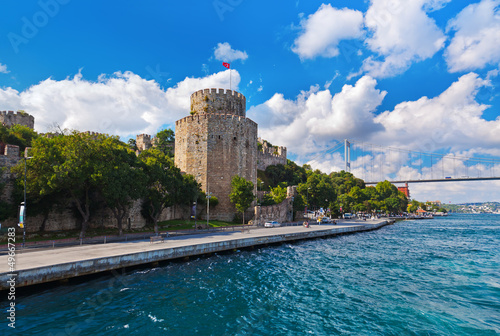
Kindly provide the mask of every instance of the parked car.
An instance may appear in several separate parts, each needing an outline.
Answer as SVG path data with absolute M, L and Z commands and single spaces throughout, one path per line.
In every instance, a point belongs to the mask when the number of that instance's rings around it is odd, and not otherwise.
M 350 213 L 345 213 L 343 216 L 344 219 L 352 219 L 356 217 L 352 214 Z
M 264 227 L 270 228 L 275 227 L 280 227 L 281 225 L 282 224 L 277 221 L 267 221 L 269 222 L 265 222 Z
M 330 218 L 325 216 L 321 217 L 320 216 L 317 220 L 317 223 L 320 224 L 325 224 L 330 222 Z

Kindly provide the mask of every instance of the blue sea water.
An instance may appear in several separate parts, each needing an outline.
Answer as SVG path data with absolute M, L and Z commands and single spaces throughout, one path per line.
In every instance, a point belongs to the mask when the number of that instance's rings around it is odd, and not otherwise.
M 39 335 L 500 335 L 500 215 L 454 215 L 448 217 L 417 221 L 402 221 L 375 231 L 323 239 L 305 241 L 170 264 L 158 268 L 137 270 L 96 279 L 83 283 L 44 290 L 17 298 L 17 316 L 15 333 L 7 327 L 6 319 L 0 326 L 0 334 Z

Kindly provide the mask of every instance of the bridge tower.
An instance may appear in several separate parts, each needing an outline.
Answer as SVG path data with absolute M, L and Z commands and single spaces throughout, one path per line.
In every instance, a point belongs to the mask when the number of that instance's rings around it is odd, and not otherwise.
M 350 158 L 350 142 L 346 139 L 344 140 L 345 156 L 345 170 L 346 172 L 350 172 L 351 165 Z

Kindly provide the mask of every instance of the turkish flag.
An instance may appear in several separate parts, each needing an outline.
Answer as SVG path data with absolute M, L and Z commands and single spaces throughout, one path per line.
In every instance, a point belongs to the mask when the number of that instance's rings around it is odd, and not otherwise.
M 230 64 L 225 62 L 223 62 L 222 65 L 228 69 L 230 69 Z

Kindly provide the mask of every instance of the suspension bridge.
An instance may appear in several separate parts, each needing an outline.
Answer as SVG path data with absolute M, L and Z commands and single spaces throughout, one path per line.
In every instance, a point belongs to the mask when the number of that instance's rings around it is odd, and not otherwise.
M 357 177 L 363 179 L 367 185 L 372 185 L 385 180 L 395 184 L 402 183 L 456 182 L 461 181 L 477 181 L 500 180 L 500 157 L 479 157 L 446 153 L 418 151 L 392 147 L 386 147 L 369 143 L 346 140 L 340 142 L 326 151 L 332 158 L 336 155 L 339 160 L 343 149 L 345 171 L 353 173 Z

